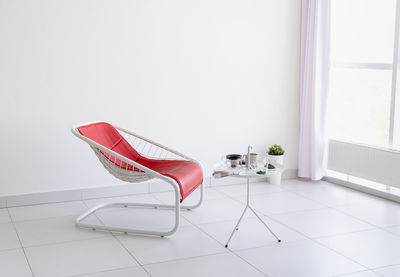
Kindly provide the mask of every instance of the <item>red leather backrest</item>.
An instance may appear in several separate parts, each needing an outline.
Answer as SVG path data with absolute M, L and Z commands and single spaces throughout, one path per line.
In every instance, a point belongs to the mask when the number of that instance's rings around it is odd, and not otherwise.
M 112 125 L 104 122 L 99 122 L 79 127 L 78 129 L 81 134 L 86 137 L 102 145 L 107 148 L 116 152 L 131 160 L 135 161 L 141 156 L 125 139 Z M 113 157 L 109 157 L 106 153 L 107 158 L 113 161 Z

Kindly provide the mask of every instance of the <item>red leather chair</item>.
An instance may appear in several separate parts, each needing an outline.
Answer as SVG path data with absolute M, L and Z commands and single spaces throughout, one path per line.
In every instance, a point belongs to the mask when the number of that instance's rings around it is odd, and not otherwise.
M 187 156 L 127 130 L 112 125 L 104 122 L 97 122 L 78 125 L 73 127 L 72 131 L 76 136 L 89 144 L 102 164 L 112 175 L 121 180 L 132 183 L 136 183 L 156 178 L 160 179 L 173 186 L 175 194 L 175 204 L 171 205 L 140 203 L 114 203 L 100 204 L 86 212 L 77 218 L 76 225 L 83 228 L 89 228 L 97 230 L 152 235 L 165 236 L 173 234 L 179 226 L 180 208 L 189 209 L 193 209 L 201 205 L 204 193 L 203 178 L 203 170 L 201 164 L 195 160 Z M 159 231 L 131 229 L 109 226 L 96 225 L 81 222 L 87 217 L 101 208 L 120 207 L 124 208 L 131 207 L 148 207 L 174 209 L 175 213 L 175 224 L 171 230 L 164 232 Z M 193 191 L 200 186 L 200 197 L 198 203 L 189 206 L 185 205 L 181 205 L 181 202 L 193 192 Z

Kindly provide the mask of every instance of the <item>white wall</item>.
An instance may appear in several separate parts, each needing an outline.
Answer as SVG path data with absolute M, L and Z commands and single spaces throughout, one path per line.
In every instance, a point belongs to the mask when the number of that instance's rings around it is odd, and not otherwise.
M 0 0 L 0 121 L 1 125 L 0 195 L 6 195 L 118 184 L 101 166 L 87 145 L 73 136 L 69 130 L 73 124 L 97 120 L 109 121 L 127 128 L 193 156 L 203 162 L 209 176 L 213 164 L 226 152 L 245 152 L 248 144 L 253 144 L 257 152 L 264 153 L 269 144 L 281 143 L 287 150 L 287 168 L 297 168 L 300 11 L 300 0 L 167 0 Z

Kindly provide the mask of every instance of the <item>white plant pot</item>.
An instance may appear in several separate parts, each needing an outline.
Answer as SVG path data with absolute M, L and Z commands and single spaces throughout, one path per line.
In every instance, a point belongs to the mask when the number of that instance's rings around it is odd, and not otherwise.
M 284 155 L 268 155 L 268 159 L 270 162 L 278 164 L 283 166 L 284 159 Z M 276 174 L 271 176 L 270 179 L 270 183 L 274 185 L 279 185 L 281 184 L 282 172 L 280 172 Z

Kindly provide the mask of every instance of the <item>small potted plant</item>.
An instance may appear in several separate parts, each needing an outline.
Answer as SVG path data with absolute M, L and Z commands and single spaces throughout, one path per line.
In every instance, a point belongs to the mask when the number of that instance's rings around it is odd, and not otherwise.
M 283 166 L 283 162 L 285 150 L 279 145 L 277 144 L 273 144 L 275 145 L 270 146 L 267 153 L 268 155 L 267 160 L 268 158 L 268 162 L 270 162 L 278 164 Z M 281 172 L 271 176 L 270 179 L 270 183 L 272 184 L 279 185 L 281 182 Z

